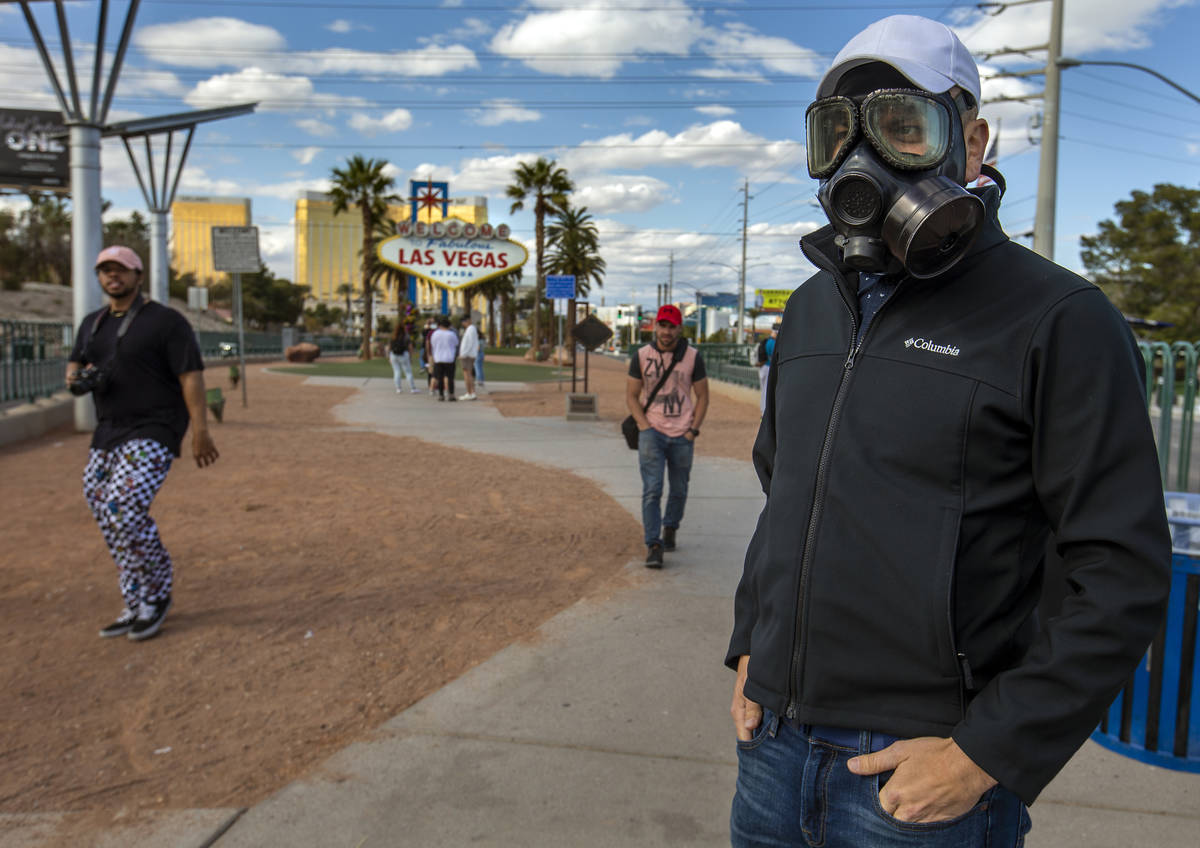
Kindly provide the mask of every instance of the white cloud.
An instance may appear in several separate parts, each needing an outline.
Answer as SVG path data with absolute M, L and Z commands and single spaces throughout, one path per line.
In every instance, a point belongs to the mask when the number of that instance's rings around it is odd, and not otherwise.
M 668 53 L 674 55 L 687 55 L 690 46 L 704 31 L 702 17 L 680 0 L 668 0 L 652 10 L 630 10 L 615 14 L 612 9 L 612 0 L 584 0 L 580 6 L 569 10 L 555 9 L 531 12 L 523 20 L 503 26 L 491 41 L 492 51 L 519 60 L 535 70 L 569 76 L 593 76 L 612 78 L 625 60 L 620 54 Z
M 412 115 L 407 109 L 398 108 L 378 118 L 374 118 L 364 113 L 356 113 L 350 117 L 349 124 L 351 128 L 367 136 L 372 136 L 382 133 L 392 133 L 404 131 L 412 125 Z
M 542 117 L 541 113 L 521 106 L 518 101 L 510 99 L 498 99 L 484 102 L 482 109 L 473 109 L 469 111 L 475 123 L 482 126 L 496 126 L 506 123 L 539 121 Z
M 209 68 L 254 66 L 268 72 L 316 76 L 328 74 L 374 74 L 390 76 L 438 76 L 480 66 L 474 52 L 462 45 L 428 45 L 416 50 L 380 52 L 333 48 L 316 51 L 289 51 L 284 36 L 278 30 L 234 18 L 216 17 L 194 19 L 146 27 L 135 34 L 135 42 L 146 55 L 163 64 L 176 66 Z
M 1190 142 L 1185 145 L 1187 153 L 1192 156 L 1200 155 L 1200 144 Z
M 816 78 L 823 71 L 826 60 L 810 49 L 798 45 L 785 38 L 760 34 L 745 24 L 728 22 L 722 30 L 708 30 L 700 46 L 703 51 L 716 59 L 720 67 L 730 69 L 742 74 L 758 65 L 772 72 Z
M 302 165 L 309 165 L 322 150 L 322 147 L 309 146 L 299 150 L 292 152 L 293 157 Z
M 293 219 L 285 224 L 258 224 L 260 253 L 264 263 L 278 275 L 291 279 L 293 274 L 295 243 L 295 225 Z
M 728 167 L 743 170 L 751 166 L 760 171 L 766 163 L 774 163 L 773 168 L 784 171 L 804 159 L 803 145 L 787 140 L 771 141 L 747 131 L 738 122 L 722 120 L 707 124 L 693 126 L 672 136 L 661 130 L 653 130 L 636 137 L 626 133 L 584 143 L 563 155 L 562 164 L 574 175 L 621 169 L 640 169 L 653 166 L 685 166 L 693 168 Z
M 492 24 L 478 18 L 471 17 L 463 19 L 460 25 L 442 34 L 420 37 L 417 42 L 424 44 L 445 44 L 451 42 L 471 41 L 481 39 L 489 35 L 493 30 Z
M 360 97 L 323 94 L 317 93 L 311 80 L 302 76 L 287 76 L 255 67 L 249 67 L 233 73 L 217 75 L 199 83 L 183 98 L 186 103 L 196 108 L 209 108 L 236 102 L 259 101 L 261 110 L 278 110 L 293 111 L 304 107 L 327 108 L 368 106 L 368 102 Z
M 324 29 L 339 34 L 347 34 L 356 31 L 365 31 L 370 32 L 375 30 L 371 25 L 351 21 L 344 19 L 337 19 L 326 25 Z
M 724 117 L 735 114 L 736 110 L 729 107 L 714 104 L 710 105 L 694 107 L 696 112 L 712 117 Z
M 604 214 L 624 212 L 644 212 L 666 201 L 670 194 L 670 187 L 660 180 L 642 175 L 605 175 L 578 181 L 571 198 L 573 206 L 586 206 L 591 213 Z
M 1163 23 L 1165 10 L 1187 4 L 1190 0 L 1090 0 L 1085 4 L 1066 4 L 1063 25 L 1063 55 L 1075 56 L 1095 51 L 1141 49 L 1151 46 L 1150 30 Z M 1035 44 L 1044 44 L 1049 27 L 1050 3 L 1007 7 L 1003 14 L 987 18 L 982 14 L 971 14 L 955 29 L 973 51 L 982 52 L 1003 47 L 1024 47 Z M 1016 64 L 1023 61 L 1016 55 L 1003 57 L 1006 63 Z M 1044 62 L 1044 58 L 1026 61 Z
M 294 121 L 294 125 L 313 136 L 324 138 L 334 137 L 337 133 L 337 129 L 331 125 L 318 119 L 312 118 L 307 118 Z
M 439 76 L 468 69 L 477 69 L 479 64 L 473 51 L 462 45 L 430 45 L 419 49 L 384 53 L 341 49 L 292 53 L 283 58 L 280 64 L 290 70 L 316 76 L 327 74 L 371 74 L 391 76 Z
M 624 126 L 652 126 L 655 122 L 653 117 L 641 115 L 635 115 L 625 118 L 623 122 L 622 122 Z
M 151 58 L 164 64 L 187 67 L 202 67 L 237 66 L 257 61 L 259 53 L 281 51 L 286 48 L 286 38 L 274 28 L 227 17 L 210 17 L 141 27 L 134 32 L 133 44 Z

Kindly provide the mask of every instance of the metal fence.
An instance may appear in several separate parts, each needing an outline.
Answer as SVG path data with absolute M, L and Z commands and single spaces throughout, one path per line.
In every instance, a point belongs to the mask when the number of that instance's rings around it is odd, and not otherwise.
M 1194 422 L 1198 383 L 1197 366 L 1200 355 L 1200 342 L 1138 342 L 1145 365 L 1147 404 L 1155 429 L 1162 480 L 1165 488 L 1183 492 L 1193 492 L 1200 483 L 1200 471 L 1192 468 L 1192 445 L 1195 433 Z
M 0 319 L 0 404 L 31 402 L 40 397 L 46 397 L 63 388 L 66 365 L 74 343 L 74 327 L 66 322 Z M 285 334 L 287 343 L 312 342 L 318 344 L 324 356 L 356 354 L 361 342 L 358 337 L 331 336 L 302 333 L 288 334 L 277 332 L 246 332 L 244 337 L 247 357 L 282 357 L 285 346 Z M 203 357 L 210 359 L 220 357 L 222 344 L 233 343 L 235 352 L 239 335 L 235 332 L 201 331 L 196 333 Z
M 66 322 L 0 319 L 0 404 L 24 401 L 31 402 L 63 388 L 65 368 L 73 345 L 73 328 Z

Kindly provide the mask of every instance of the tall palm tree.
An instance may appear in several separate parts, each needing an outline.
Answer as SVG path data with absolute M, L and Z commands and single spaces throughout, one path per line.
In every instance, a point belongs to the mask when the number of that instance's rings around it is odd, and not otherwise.
M 406 312 L 408 273 L 385 263 L 380 260 L 374 247 L 378 242 L 397 234 L 397 223 L 386 216 L 375 221 L 375 236 L 367 265 L 367 276 L 371 280 L 373 287 L 378 286 L 384 294 L 394 289 L 396 294 L 398 319 L 402 319 Z
M 507 274 L 491 278 L 473 287 L 470 292 L 470 296 L 477 294 L 484 296 L 488 302 L 488 314 L 489 344 L 495 348 L 497 342 L 497 337 L 495 319 L 495 302 L 498 297 L 501 301 L 501 322 L 506 321 L 508 299 L 513 294 L 522 277 L 522 269 L 518 267 Z M 506 334 L 502 330 L 501 339 Z
M 547 237 L 551 252 L 547 265 L 548 270 L 557 274 L 573 274 L 576 279 L 576 293 L 586 297 L 590 293 L 591 281 L 602 287 L 607 264 L 599 254 L 599 239 L 596 224 L 585 207 L 575 208 L 565 205 L 555 212 L 555 219 L 547 228 Z M 571 299 L 568 303 L 566 340 L 570 341 L 576 321 L 576 299 Z M 574 352 L 574 345 L 569 343 L 570 350 Z
M 388 163 L 384 160 L 366 159 L 357 154 L 347 160 L 346 168 L 332 168 L 330 195 L 334 201 L 334 215 L 348 211 L 351 206 L 359 207 L 362 217 L 363 242 L 361 250 L 362 275 L 365 315 L 363 334 L 364 359 L 371 359 L 370 339 L 373 331 L 373 281 L 369 276 L 369 266 L 372 261 L 376 222 L 385 217 L 388 203 L 400 199 L 390 191 L 394 186 L 394 178 L 385 173 Z
M 521 163 L 513 172 L 513 183 L 506 188 L 506 195 L 513 199 L 509 214 L 524 208 L 525 201 L 532 195 L 534 199 L 533 211 L 535 216 L 536 252 L 536 277 L 532 335 L 532 347 L 535 357 L 539 355 L 541 338 L 540 306 L 543 298 L 545 278 L 544 258 L 545 244 L 545 221 L 547 214 L 566 206 L 568 194 L 575 188 L 565 169 L 558 167 L 555 161 L 540 157 L 533 163 Z

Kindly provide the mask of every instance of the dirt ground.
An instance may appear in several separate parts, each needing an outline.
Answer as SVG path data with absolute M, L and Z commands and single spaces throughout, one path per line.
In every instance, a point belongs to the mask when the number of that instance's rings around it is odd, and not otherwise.
M 0 688 L 0 813 L 72 812 L 57 844 L 86 845 L 88 835 L 163 809 L 252 805 L 389 718 L 517 639 L 530 638 L 541 622 L 582 597 L 611 591 L 623 582 L 622 566 L 641 554 L 639 524 L 593 484 L 548 468 L 380 434 L 338 431 L 329 410 L 354 390 L 300 385 L 302 378 L 251 367 L 251 406 L 244 410 L 230 389 L 224 424 L 210 423 L 222 458 L 203 471 L 186 457 L 176 462 L 152 511 L 176 563 L 175 604 L 159 637 L 142 644 L 96 636 L 121 608 L 114 567 L 79 493 L 89 437 L 66 431 L 0 450 L 4 510 L 0 514 L 0 629 L 7 647 Z M 751 395 L 716 391 L 698 452 L 747 458 L 759 416 Z M 507 415 L 562 415 L 565 401 L 553 383 L 486 398 Z M 605 421 L 623 418 L 624 363 L 592 358 L 590 382 Z M 209 385 L 224 383 L 223 369 L 209 369 Z M 555 502 L 553 519 L 540 507 Z

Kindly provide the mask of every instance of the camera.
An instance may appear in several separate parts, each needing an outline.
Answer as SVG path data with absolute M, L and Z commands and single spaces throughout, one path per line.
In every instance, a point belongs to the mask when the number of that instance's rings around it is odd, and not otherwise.
M 72 394 L 79 396 L 92 392 L 102 393 L 107 386 L 108 376 L 106 372 L 94 366 L 90 366 L 76 372 L 74 378 L 69 384 L 69 389 Z

